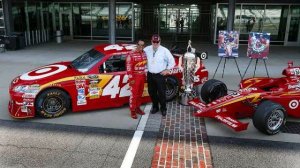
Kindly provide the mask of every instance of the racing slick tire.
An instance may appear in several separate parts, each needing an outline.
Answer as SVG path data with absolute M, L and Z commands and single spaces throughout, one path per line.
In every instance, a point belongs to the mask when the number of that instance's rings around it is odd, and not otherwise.
M 70 104 L 70 100 L 69 95 L 65 92 L 61 90 L 57 89 L 50 89 L 43 92 L 37 97 L 36 102 L 36 110 L 39 115 L 44 118 L 53 118 L 58 117 L 62 115 L 67 111 L 69 110 Z
M 174 99 L 177 95 L 179 90 L 179 83 L 177 79 L 175 77 L 171 76 L 167 76 L 166 79 L 166 101 L 170 101 Z
M 267 134 L 268 135 L 272 135 L 277 134 L 280 130 L 283 125 L 284 127 L 284 125 L 286 121 L 286 111 L 280 104 L 267 100 L 265 101 L 264 101 L 260 104 L 259 105 L 253 117 L 253 123 L 255 127 L 256 128 L 263 133 Z
M 227 95 L 227 86 L 222 82 L 218 80 L 214 79 L 209 79 L 211 80 L 206 81 L 203 85 L 201 89 L 201 98 L 204 102 L 208 104 L 209 103 L 217 99 L 226 95 Z

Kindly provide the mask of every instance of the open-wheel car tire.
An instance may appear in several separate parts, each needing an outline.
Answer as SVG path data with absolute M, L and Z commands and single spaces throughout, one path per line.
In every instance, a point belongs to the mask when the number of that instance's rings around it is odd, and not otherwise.
M 280 104 L 267 100 L 265 101 L 264 101 L 260 104 L 259 105 L 253 117 L 253 123 L 256 128 L 263 133 L 270 135 L 273 135 L 278 133 L 283 125 L 285 124 L 286 120 L 286 114 L 285 110 Z
M 203 85 L 201 89 L 201 98 L 205 103 L 209 103 L 217 99 L 226 95 L 227 95 L 227 86 L 222 82 L 218 80 L 214 79 L 209 79 L 211 80 L 206 81 Z
M 170 101 L 174 99 L 177 95 L 179 90 L 179 83 L 177 79 L 175 77 L 171 76 L 167 76 L 166 79 L 166 101 Z
M 69 110 L 70 106 L 70 99 L 67 93 L 61 90 L 57 89 L 50 89 L 43 92 L 37 97 L 36 102 L 36 110 L 38 114 L 42 117 L 47 118 L 53 118 L 58 117 L 62 115 Z

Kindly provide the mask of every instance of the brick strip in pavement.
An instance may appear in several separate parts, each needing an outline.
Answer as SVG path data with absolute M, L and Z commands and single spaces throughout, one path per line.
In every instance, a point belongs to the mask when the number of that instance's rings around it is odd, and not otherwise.
M 172 101 L 167 104 L 167 116 L 162 118 L 159 133 L 156 144 L 154 150 L 154 154 L 152 160 L 152 168 L 167 168 L 171 167 L 174 168 L 189 167 L 198 168 L 202 167 L 211 168 L 212 166 L 212 162 L 210 148 L 204 120 L 203 118 L 195 117 L 193 116 L 194 108 L 189 106 L 184 106 L 180 105 L 177 101 Z

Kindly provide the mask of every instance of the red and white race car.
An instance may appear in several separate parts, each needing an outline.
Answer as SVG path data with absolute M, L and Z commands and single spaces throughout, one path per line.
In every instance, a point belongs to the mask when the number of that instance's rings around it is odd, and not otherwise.
M 285 77 L 275 78 L 264 77 L 256 78 L 251 78 L 245 79 L 240 82 L 240 89 L 227 95 L 227 87 L 223 82 L 213 79 L 208 80 L 203 86 L 201 90 L 201 98 L 206 103 L 202 103 L 199 99 L 195 99 L 189 102 L 191 105 L 195 106 L 198 110 L 194 115 L 198 117 L 207 117 L 216 119 L 222 123 L 237 131 L 247 130 L 248 124 L 238 121 L 239 118 L 251 117 L 254 125 L 258 130 L 266 134 L 272 135 L 278 133 L 280 129 L 285 123 L 287 115 L 290 116 L 300 118 L 300 67 L 294 67 L 291 61 L 286 69 L 285 67 L 282 73 Z
M 113 45 L 107 44 L 103 44 L 95 47 L 77 58 L 71 62 L 61 62 L 52 64 L 37 68 L 29 72 L 23 74 L 13 79 L 9 88 L 10 98 L 8 107 L 10 115 L 15 118 L 24 118 L 33 117 L 37 114 L 46 118 L 51 118 L 60 116 L 70 110 L 74 112 L 113 107 L 120 107 L 129 102 L 129 97 L 130 93 L 128 79 L 126 72 L 126 57 L 129 52 L 137 46 L 130 44 L 117 44 Z M 176 65 L 172 70 L 172 74 L 166 77 L 167 85 L 167 100 L 171 100 L 176 96 L 181 84 L 182 73 Z M 196 85 L 205 82 L 209 74 L 202 63 L 196 74 L 195 79 Z M 142 101 L 145 103 L 150 101 L 147 89 L 147 83 L 145 83 L 144 92 Z M 176 64 L 178 64 L 178 57 L 175 57 Z

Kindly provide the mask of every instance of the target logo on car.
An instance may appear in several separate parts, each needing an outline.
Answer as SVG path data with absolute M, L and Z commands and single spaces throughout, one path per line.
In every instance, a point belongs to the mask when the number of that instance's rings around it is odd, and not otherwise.
M 291 100 L 289 103 L 289 107 L 292 109 L 296 109 L 299 105 L 299 101 L 297 100 Z
M 43 78 L 48 77 L 61 72 L 67 69 L 67 66 L 63 65 L 50 65 L 42 67 L 38 69 L 33 70 L 20 76 L 20 79 L 25 80 L 34 80 Z

